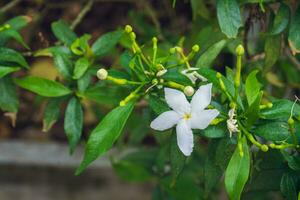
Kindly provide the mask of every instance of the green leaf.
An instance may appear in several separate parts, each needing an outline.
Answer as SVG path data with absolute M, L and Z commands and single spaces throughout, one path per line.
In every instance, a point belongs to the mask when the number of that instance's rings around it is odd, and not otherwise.
M 278 34 L 284 31 L 288 25 L 290 16 L 290 9 L 285 3 L 281 3 L 280 7 L 277 13 L 273 22 L 273 25 L 270 32 L 273 36 L 274 35 Z
M 19 70 L 21 68 L 17 67 L 12 67 L 4 66 L 0 66 L 0 78 L 5 77 L 3 76 L 7 76 L 6 75 Z
M 95 56 L 100 57 L 104 55 L 110 51 L 118 42 L 123 34 L 123 31 L 114 31 L 105 34 L 98 38 L 92 46 L 92 50 Z
M 153 95 L 149 95 L 149 107 L 158 115 L 166 111 L 170 110 L 169 107 L 166 102 L 160 99 L 160 98 Z
M 58 120 L 60 113 L 61 107 L 60 109 L 60 104 L 62 100 L 61 98 L 53 98 L 48 101 L 46 107 L 44 111 L 43 122 L 43 131 L 46 132 L 51 129 L 51 128 L 56 121 Z
M 181 173 L 185 165 L 186 158 L 180 150 L 177 143 L 177 137 L 175 131 L 173 131 L 172 138 L 171 137 L 170 153 L 171 169 L 172 177 L 172 181 L 171 186 L 174 186 L 176 183 L 177 179 Z
M 250 159 L 249 150 L 246 138 L 245 139 L 245 135 L 242 139 L 242 145 L 244 154 L 242 158 L 239 153 L 239 148 L 237 147 L 229 163 L 225 173 L 225 186 L 228 194 L 231 200 L 239 200 L 244 187 L 249 177 L 250 167 Z
M 295 181 L 295 176 L 297 176 L 295 173 L 294 175 L 292 174 L 287 172 L 283 174 L 280 184 L 280 189 L 282 193 L 286 198 L 286 199 L 291 200 L 296 200 L 297 198 L 297 183 Z
M 293 53 L 295 54 L 300 52 L 300 31 L 299 33 L 300 27 L 300 7 L 299 5 L 295 13 L 295 16 L 293 17 L 290 25 L 288 38 L 289 44 Z
M 19 64 L 21 66 L 25 68 L 28 68 L 29 66 L 23 56 L 18 52 L 12 49 L 7 48 L 3 47 L 0 47 L 0 57 L 2 62 L 6 62 Z
M 126 122 L 132 111 L 134 107 L 134 103 L 132 102 L 124 106 L 120 106 L 114 109 L 103 118 L 103 119 L 91 133 L 87 143 L 84 158 L 76 172 L 76 175 L 79 175 L 87 166 L 101 155 L 111 148 L 114 143 L 119 137 L 124 127 Z
M 76 55 L 80 55 L 79 56 L 86 54 L 85 55 L 89 56 L 90 50 L 89 43 L 88 43 L 91 37 L 92 36 L 88 34 L 84 34 L 84 35 L 79 38 L 78 38 L 72 43 L 70 48 L 72 52 Z
M 176 69 L 171 69 L 167 71 L 167 73 L 162 76 L 163 79 L 167 81 L 171 81 L 184 85 L 190 85 L 192 84 L 189 78 L 186 76 L 182 74 Z
M 53 22 L 51 25 L 52 30 L 57 39 L 62 42 L 68 46 L 70 46 L 74 41 L 77 37 L 75 33 L 70 28 L 66 23 L 60 20 L 61 21 Z
M 264 50 L 265 50 L 265 69 L 267 69 L 271 67 L 275 64 L 278 59 L 280 55 L 281 49 L 281 37 L 280 35 L 276 35 L 274 36 L 270 36 L 266 38 Z
M 227 127 L 225 123 L 220 123 L 217 125 L 209 126 L 205 129 L 200 131 L 202 137 L 203 136 L 209 138 L 220 138 L 225 137 L 228 132 L 227 128 L 225 127 Z
M 67 95 L 71 93 L 72 91 L 60 83 L 39 77 L 29 76 L 22 79 L 15 79 L 16 84 L 23 88 L 40 95 L 46 97 L 55 97 Z
M 288 124 L 285 122 L 271 122 L 269 123 L 265 123 L 256 127 L 252 132 L 256 135 L 262 137 L 267 140 L 270 141 L 283 141 L 290 137 L 289 128 Z
M 197 68 L 206 67 L 211 67 L 211 66 L 213 62 L 219 54 L 221 51 L 225 46 L 227 41 L 225 40 L 227 39 L 223 39 L 214 44 L 205 51 L 200 57 L 197 61 L 196 66 Z
M 15 17 L 5 22 L 5 24 L 9 24 L 10 25 L 12 29 L 18 30 L 24 27 L 32 20 L 31 17 L 27 16 L 19 16 Z
M 69 143 L 70 151 L 71 155 L 73 153 L 76 146 L 80 140 L 82 132 L 83 122 L 83 112 L 81 104 L 78 98 L 74 97 L 72 98 L 71 98 L 67 106 L 65 114 L 64 123 L 64 129 L 67 136 Z
M 260 107 L 261 100 L 263 95 L 263 94 L 262 90 L 257 96 L 254 102 L 249 106 L 245 112 L 245 117 L 247 118 L 246 125 L 247 128 L 251 128 L 254 123 L 259 119 Z
M 78 79 L 82 77 L 87 70 L 90 64 L 88 59 L 84 57 L 83 57 L 81 58 L 80 58 L 76 61 L 74 70 L 73 74 L 73 78 L 76 79 Z
M 259 71 L 257 70 L 253 70 L 248 76 L 246 80 L 245 86 L 246 98 L 247 96 L 248 105 L 250 106 L 254 103 L 257 98 L 258 94 L 259 96 L 259 90 L 260 92 L 261 85 L 258 81 L 256 77 L 256 76 Z
M 222 32 L 229 38 L 234 38 L 236 37 L 238 33 L 238 29 L 242 26 L 242 21 L 239 6 L 236 0 L 217 0 L 217 16 L 220 27 Z
M 61 75 L 66 79 L 71 79 L 72 77 L 73 64 L 68 55 L 62 53 L 54 52 L 53 51 L 54 64 L 58 71 L 60 75 Z
M 280 100 L 276 100 L 271 103 L 273 104 L 272 108 L 269 108 L 261 110 L 261 114 L 262 118 L 269 119 L 282 119 L 280 118 L 287 120 L 289 117 L 290 116 L 293 104 L 293 102 L 286 99 L 282 99 Z M 293 114 L 295 117 L 299 117 L 300 115 L 300 105 L 296 104 L 294 106 Z
M 8 38 L 12 38 L 19 42 L 19 43 L 27 49 L 31 49 L 29 47 L 24 41 L 22 37 L 17 31 L 12 29 L 7 29 L 9 30 L 6 30 L 0 33 L 2 34 L 6 37 Z
M 6 111 L 10 112 L 17 113 L 19 105 L 19 102 L 17 96 L 16 89 L 15 85 L 12 80 L 11 77 L 7 76 L 6 77 L 0 78 L 0 108 L 4 111 Z

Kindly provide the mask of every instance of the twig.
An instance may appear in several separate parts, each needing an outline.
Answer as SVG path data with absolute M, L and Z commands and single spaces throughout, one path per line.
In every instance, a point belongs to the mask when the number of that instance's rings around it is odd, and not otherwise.
M 19 3 L 22 1 L 20 0 L 12 0 L 12 1 L 1 8 L 0 7 L 0 12 L 3 13 L 4 13 L 11 9 Z
M 76 26 L 80 23 L 85 16 L 91 9 L 94 2 L 94 0 L 89 0 L 86 5 L 85 5 L 81 11 L 72 23 L 70 27 L 73 31 L 74 30 Z
M 294 65 L 299 71 L 300 69 L 300 63 L 297 59 L 297 58 L 293 56 L 288 48 L 285 48 L 285 53 L 287 57 Z

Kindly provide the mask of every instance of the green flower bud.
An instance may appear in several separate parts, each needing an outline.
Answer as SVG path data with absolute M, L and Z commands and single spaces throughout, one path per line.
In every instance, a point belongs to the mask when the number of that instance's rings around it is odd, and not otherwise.
M 267 152 L 269 148 L 268 147 L 268 146 L 264 144 L 261 146 L 261 150 L 264 152 Z
M 200 48 L 199 49 L 199 45 L 194 45 L 192 48 L 192 49 L 194 52 L 198 52 Z
M 131 33 L 133 29 L 132 28 L 130 25 L 126 25 L 125 28 L 125 32 L 127 33 Z
M 172 54 L 174 54 L 176 51 L 176 49 L 174 48 L 170 48 L 169 52 Z
M 236 49 L 236 53 L 238 56 L 242 56 L 244 54 L 244 50 L 245 51 L 243 46 L 242 45 L 238 45 Z

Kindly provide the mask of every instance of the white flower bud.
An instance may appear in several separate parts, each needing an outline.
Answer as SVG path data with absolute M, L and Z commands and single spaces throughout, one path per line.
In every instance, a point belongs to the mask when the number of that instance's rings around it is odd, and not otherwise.
M 188 96 L 192 96 L 194 93 L 195 92 L 193 87 L 189 86 L 186 86 L 184 89 L 184 94 Z
M 102 68 L 97 71 L 97 75 L 98 79 L 103 80 L 105 80 L 107 78 L 108 74 L 107 70 L 103 68 Z

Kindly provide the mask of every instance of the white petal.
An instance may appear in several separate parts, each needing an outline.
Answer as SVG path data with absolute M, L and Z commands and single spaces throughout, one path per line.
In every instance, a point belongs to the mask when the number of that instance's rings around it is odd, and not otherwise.
M 194 143 L 193 138 L 193 134 L 191 129 L 186 120 L 182 120 L 177 124 L 176 128 L 177 138 L 177 143 L 179 148 L 185 156 L 190 156 L 193 150 Z
M 219 115 L 219 111 L 215 109 L 211 109 L 209 110 L 202 110 L 201 112 L 197 112 L 197 113 L 192 112 L 191 117 L 191 128 L 194 129 L 205 129 L 211 122 L 211 121 Z
M 180 118 L 180 116 L 174 111 L 167 111 L 161 114 L 155 119 L 151 122 L 150 127 L 153 129 L 161 131 L 168 129 L 172 127 L 179 122 Z
M 201 86 L 200 87 L 196 92 L 193 97 L 191 101 L 191 107 L 192 111 L 194 111 L 198 112 L 205 109 L 210 103 L 211 101 L 211 95 L 212 83 L 209 84 Z
M 166 88 L 164 89 L 165 93 L 165 98 L 168 105 L 175 111 L 181 114 L 188 113 L 190 113 L 190 105 L 185 96 L 184 93 L 178 90 L 173 89 L 169 88 Z

